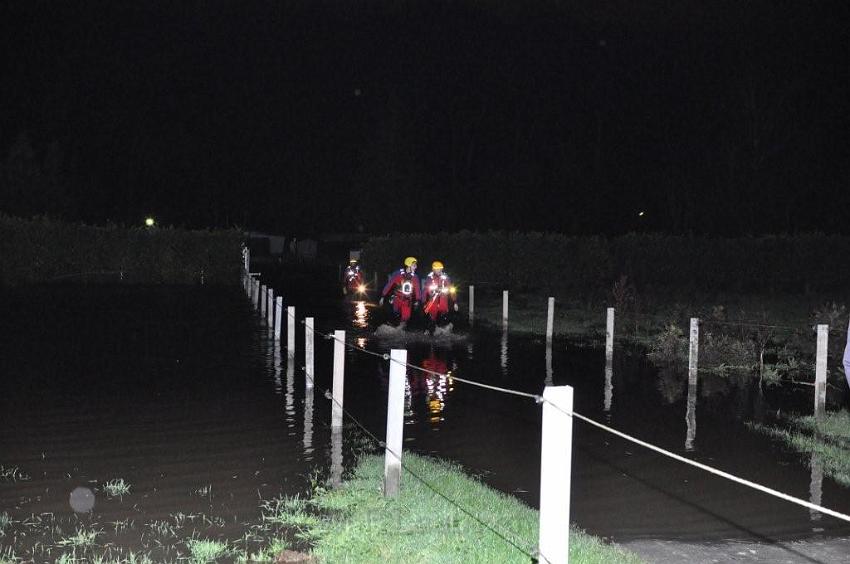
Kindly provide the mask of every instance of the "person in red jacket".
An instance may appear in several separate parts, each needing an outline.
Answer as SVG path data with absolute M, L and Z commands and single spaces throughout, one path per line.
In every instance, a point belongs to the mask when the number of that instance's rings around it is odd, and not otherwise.
M 356 259 L 351 259 L 343 274 L 344 283 L 343 286 L 343 295 L 361 295 L 365 294 L 366 289 L 364 284 L 362 271 L 358 262 Z
M 418 260 L 414 257 L 406 257 L 404 261 L 404 268 L 390 275 L 388 282 L 382 290 L 379 305 L 383 305 L 385 298 L 389 297 L 395 314 L 402 324 L 406 324 L 410 318 L 414 309 L 418 307 L 421 297 L 420 279 L 415 275 Z
M 433 331 L 437 324 L 446 322 L 450 311 L 458 311 L 458 306 L 455 300 L 455 291 L 450 278 L 444 271 L 444 264 L 440 261 L 433 261 L 432 270 L 423 280 L 423 311 L 428 317 L 430 329 Z

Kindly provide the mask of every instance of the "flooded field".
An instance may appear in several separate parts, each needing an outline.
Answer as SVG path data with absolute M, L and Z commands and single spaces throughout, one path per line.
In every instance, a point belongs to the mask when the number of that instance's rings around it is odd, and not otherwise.
M 239 288 L 115 286 L 45 286 L 4 296 L 0 393 L 0 512 L 8 515 L 0 545 L 20 557 L 50 562 L 80 527 L 97 526 L 99 546 L 111 544 L 169 559 L 185 552 L 175 540 L 182 532 L 251 545 L 248 525 L 260 519 L 260 501 L 308 492 L 312 481 L 328 476 L 332 459 L 329 401 L 323 395 L 331 380 L 332 341 L 316 339 L 316 390 L 306 391 L 303 370 L 303 328 L 299 323 L 294 358 L 273 337 Z M 548 363 L 544 342 L 533 338 L 467 329 L 443 338 L 375 332 L 374 307 L 366 302 L 343 302 L 337 295 L 294 293 L 297 317 L 314 316 L 317 331 L 347 330 L 346 376 L 345 407 L 358 422 L 382 439 L 385 427 L 388 362 L 354 348 L 383 353 L 394 347 L 407 347 L 409 363 L 428 370 L 539 394 L 547 381 L 575 386 L 575 411 L 671 451 L 841 512 L 850 512 L 850 492 L 822 475 L 819 465 L 748 429 L 746 422 L 770 422 L 784 412 L 811 413 L 811 388 L 760 388 L 731 378 L 705 377 L 689 391 L 685 371 L 657 371 L 639 351 L 616 350 L 613 374 L 606 378 L 602 349 L 556 341 Z M 848 524 L 714 477 L 576 421 L 571 514 L 574 521 L 590 533 L 624 543 L 652 540 L 688 543 L 820 541 L 850 536 Z M 493 486 L 536 506 L 538 500 L 540 407 L 531 400 L 478 388 L 410 369 L 405 448 L 454 460 Z M 372 446 L 348 419 L 344 463 L 351 463 L 351 451 Z M 789 548 L 788 558 L 810 561 Z

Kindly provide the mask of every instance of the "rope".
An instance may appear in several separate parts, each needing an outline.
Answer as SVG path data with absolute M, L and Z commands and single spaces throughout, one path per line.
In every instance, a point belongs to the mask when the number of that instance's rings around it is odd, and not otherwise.
M 544 401 L 568 416 L 572 416 L 598 428 L 673 459 L 690 465 L 727 479 L 779 498 L 828 515 L 850 523 L 850 516 L 801 499 L 762 485 L 736 476 L 712 467 L 681 456 L 641 440 L 597 422 L 576 412 L 571 414 L 544 398 Z

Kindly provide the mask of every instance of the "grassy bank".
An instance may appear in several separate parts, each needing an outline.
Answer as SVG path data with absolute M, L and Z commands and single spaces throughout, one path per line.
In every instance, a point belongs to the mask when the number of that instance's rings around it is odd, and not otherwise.
M 99 227 L 53 221 L 45 218 L 29 220 L 0 215 L 0 268 L 0 287 L 49 282 L 106 280 L 143 283 L 196 284 L 203 280 L 205 284 L 238 284 L 243 234 L 237 230 L 215 231 L 195 231 L 173 228 L 136 228 L 113 226 Z
M 311 481 L 312 496 L 284 496 L 260 501 L 256 518 L 237 524 L 226 516 L 213 513 L 175 511 L 166 518 L 143 520 L 140 513 L 130 509 L 135 503 L 134 487 L 123 480 L 112 480 L 96 488 L 128 505 L 128 517 L 115 521 L 104 521 L 95 514 L 38 513 L 25 515 L 0 510 L 0 564 L 16 564 L 29 561 L 142 563 L 163 562 L 272 562 L 284 550 L 307 554 L 319 563 L 409 562 L 418 563 L 530 562 L 537 545 L 539 512 L 467 475 L 455 465 L 406 453 L 406 466 L 444 495 L 439 495 L 404 471 L 400 496 L 390 501 L 381 495 L 383 457 L 374 455 L 363 456 L 350 477 L 338 489 L 329 489 L 314 476 Z M 640 563 L 638 556 L 573 529 L 570 538 L 570 559 L 577 563 Z M 3 467 L 0 483 L 31 479 L 15 468 Z
M 421 478 L 440 492 L 441 496 L 405 471 L 400 496 L 394 500 L 387 500 L 381 494 L 383 457 L 370 456 L 363 458 L 350 479 L 340 489 L 320 491 L 312 500 L 317 508 L 332 517 L 310 529 L 316 538 L 313 553 L 321 562 L 377 562 L 456 563 L 529 562 L 535 551 L 538 533 L 538 512 L 464 474 L 458 466 L 405 453 L 406 464 Z M 573 529 L 570 538 L 570 560 L 579 563 L 641 562 L 637 556 Z
M 802 454 L 810 455 L 808 464 L 820 463 L 825 474 L 843 486 L 850 487 L 850 412 L 844 411 L 827 413 L 820 422 L 813 416 L 793 416 L 788 419 L 785 426 L 767 426 L 759 424 L 751 424 L 752 428 L 782 441 L 789 447 Z

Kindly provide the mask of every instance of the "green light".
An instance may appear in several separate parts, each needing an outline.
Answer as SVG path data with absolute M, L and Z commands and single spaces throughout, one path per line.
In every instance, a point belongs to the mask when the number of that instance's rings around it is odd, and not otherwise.
M 147 217 L 145 220 L 145 224 L 147 227 L 151 227 L 155 225 L 155 221 L 153 217 Z

